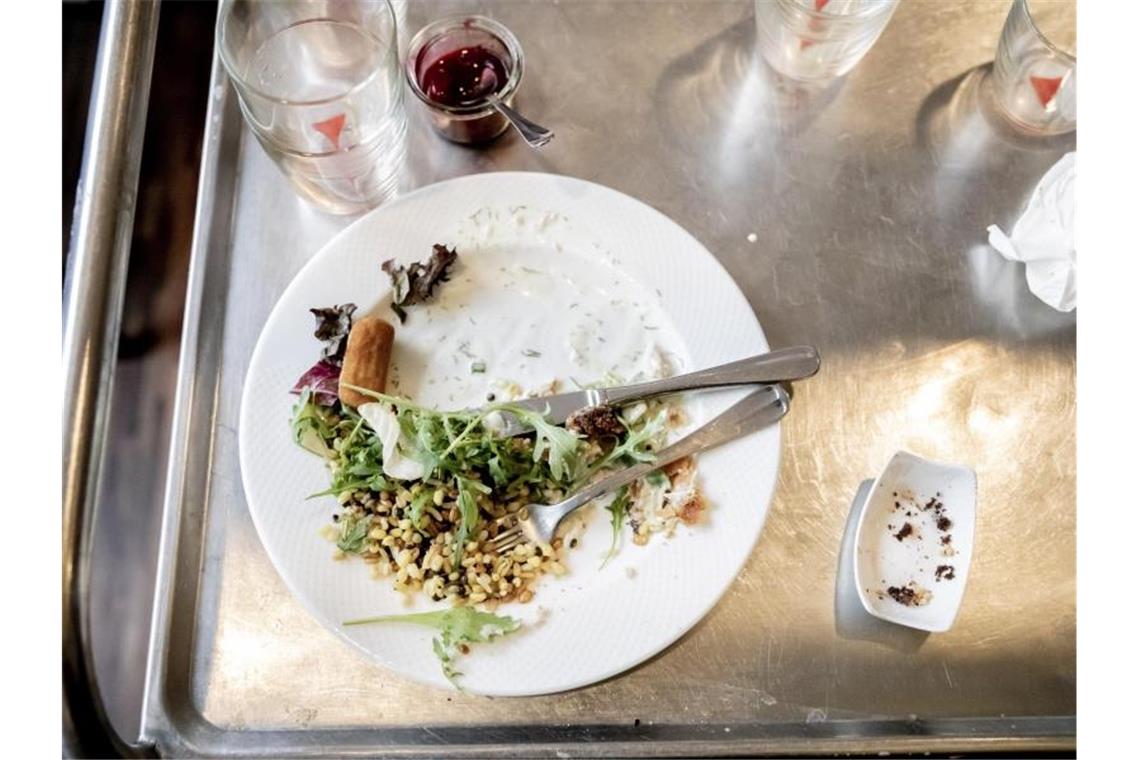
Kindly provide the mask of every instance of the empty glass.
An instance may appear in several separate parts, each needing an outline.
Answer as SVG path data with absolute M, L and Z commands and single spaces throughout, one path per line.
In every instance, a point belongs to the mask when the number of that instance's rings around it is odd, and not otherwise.
M 270 2 L 251 0 L 224 0 L 218 19 L 217 46 L 223 63 L 237 90 L 245 120 L 263 147 L 305 197 L 332 213 L 355 213 L 372 207 L 394 194 L 405 151 L 406 121 L 400 63 L 398 58 L 396 18 L 390 0 L 281 0 Z
M 790 78 L 808 81 L 829 79 L 845 74 L 855 66 L 878 39 L 898 4 L 898 0 L 755 0 L 755 16 L 758 49 L 772 68 Z
M 1000 111 L 1016 126 L 1026 131 L 1044 135 L 1054 135 L 1072 131 L 1076 125 L 1076 77 L 1074 3 L 1068 2 L 1029 3 L 1025 0 L 1015 0 L 1005 23 L 998 46 L 992 72 L 992 93 Z

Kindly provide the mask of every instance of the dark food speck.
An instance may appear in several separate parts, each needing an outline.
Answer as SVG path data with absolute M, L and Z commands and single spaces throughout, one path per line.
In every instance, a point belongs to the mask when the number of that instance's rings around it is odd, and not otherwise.
M 940 516 L 938 519 L 936 524 L 938 529 L 939 530 L 944 532 L 949 530 L 953 524 L 949 518 L 945 516 Z
M 922 506 L 923 511 L 933 510 L 935 514 L 940 515 L 944 513 L 945 505 L 938 498 L 932 497 L 927 503 Z
M 930 592 L 917 586 L 912 582 L 906 586 L 901 587 L 897 586 L 890 586 L 887 590 L 887 594 L 898 603 L 907 606 L 922 606 L 930 602 L 931 596 Z
M 913 527 L 910 522 L 905 522 L 897 532 L 893 534 L 896 539 L 901 542 L 907 537 L 915 533 Z
M 598 405 L 581 409 L 573 413 L 567 418 L 566 427 L 590 439 L 622 436 L 626 429 L 613 407 L 606 405 Z
M 906 606 L 913 606 L 915 603 L 916 594 L 913 588 L 892 586 L 887 589 L 889 595 L 897 602 Z
M 949 565 L 938 565 L 935 571 L 935 575 L 936 581 L 947 580 L 953 580 L 955 577 L 955 570 L 953 566 Z

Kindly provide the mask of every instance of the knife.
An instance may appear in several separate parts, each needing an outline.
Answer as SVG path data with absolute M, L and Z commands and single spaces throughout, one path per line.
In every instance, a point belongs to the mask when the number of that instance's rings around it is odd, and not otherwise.
M 535 398 L 528 398 L 510 402 L 514 406 L 527 410 L 542 413 L 547 421 L 553 424 L 564 424 L 570 415 L 583 408 L 605 404 L 619 406 L 661 395 L 693 390 L 755 384 L 769 384 L 804 379 L 815 375 L 820 367 L 820 356 L 813 346 L 797 346 L 754 356 L 718 366 L 658 380 L 607 388 L 592 388 Z M 496 432 L 507 437 L 528 432 L 531 428 L 507 410 L 502 410 L 500 425 L 495 426 Z

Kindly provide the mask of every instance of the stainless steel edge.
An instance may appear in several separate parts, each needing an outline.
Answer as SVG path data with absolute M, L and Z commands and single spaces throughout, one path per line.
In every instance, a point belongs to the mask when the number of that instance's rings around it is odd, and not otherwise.
M 89 599 L 92 534 L 106 433 L 106 419 L 114 375 L 153 60 L 159 14 L 157 0 L 113 0 L 104 9 L 65 282 L 63 449 L 62 593 L 63 728 L 65 748 L 73 756 L 137 755 L 145 750 L 120 738 L 108 720 L 91 657 Z
M 196 410 L 210 406 L 216 373 L 200 373 L 199 354 L 211 349 L 211 322 L 204 318 L 209 277 L 218 275 L 217 260 L 209 251 L 224 251 L 232 210 L 239 130 L 233 128 L 234 120 L 241 118 L 221 60 L 215 55 L 211 74 L 210 95 L 206 114 L 198 192 L 179 357 L 179 373 L 174 406 L 156 578 L 141 726 L 142 739 L 156 744 L 177 728 L 173 724 L 180 711 L 168 699 L 170 652 L 180 643 L 174 638 L 191 632 L 172 627 L 175 600 L 187 584 L 178 584 L 178 564 L 180 560 L 194 569 L 200 555 L 195 543 L 202 541 L 200 503 L 187 502 L 187 480 L 196 472 L 191 470 L 194 462 L 190 420 Z
M 1072 750 L 1076 729 L 1074 716 L 1013 716 L 997 719 L 841 721 L 825 724 L 730 724 L 643 727 L 607 725 L 575 726 L 528 725 L 378 730 L 374 729 L 225 731 L 206 723 L 183 724 L 166 736 L 160 746 L 163 756 L 184 757 L 301 758 L 306 757 L 462 758 L 603 757 L 675 757 L 881 756 L 910 753 L 991 755 L 1001 752 L 1036 753 Z

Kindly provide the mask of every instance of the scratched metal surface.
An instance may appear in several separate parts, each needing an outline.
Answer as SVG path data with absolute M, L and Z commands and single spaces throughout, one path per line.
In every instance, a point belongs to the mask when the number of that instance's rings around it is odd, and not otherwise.
M 351 220 L 322 216 L 297 199 L 248 133 L 218 72 L 208 134 L 186 337 L 143 733 L 172 754 L 269 755 L 351 752 L 463 752 L 702 753 L 1071 747 L 1075 723 L 1075 316 L 1054 313 L 1028 293 L 1020 267 L 1003 261 L 984 244 L 988 223 L 1011 224 L 1039 176 L 1074 142 L 1072 137 L 1041 144 L 1006 135 L 973 101 L 979 66 L 991 60 L 1007 4 L 904 2 L 875 48 L 845 81 L 816 93 L 779 81 L 755 59 L 751 2 L 412 3 L 409 28 L 454 9 L 483 9 L 516 30 L 529 59 L 519 105 L 558 132 L 556 142 L 537 154 L 512 137 L 480 152 L 444 144 L 414 119 L 406 188 L 473 172 L 532 169 L 585 177 L 640 198 L 677 220 L 717 255 L 747 294 L 773 346 L 815 343 L 825 357 L 821 374 L 798 389 L 785 429 L 786 453 L 768 525 L 745 571 L 716 609 L 677 645 L 626 675 L 566 695 L 494 701 L 437 691 L 402 681 L 341 644 L 308 616 L 276 576 L 253 530 L 240 485 L 235 430 L 242 379 L 262 322 L 287 283 L 313 252 Z M 852 497 L 900 449 L 977 468 L 980 512 L 974 561 L 960 617 L 952 632 L 929 636 L 877 624 L 864 615 L 837 569 Z

